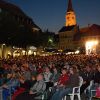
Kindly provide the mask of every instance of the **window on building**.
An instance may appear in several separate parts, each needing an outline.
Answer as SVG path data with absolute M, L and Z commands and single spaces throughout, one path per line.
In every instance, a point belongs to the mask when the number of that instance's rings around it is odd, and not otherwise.
M 66 18 L 69 19 L 69 17 Z
M 74 19 L 74 17 L 71 18 Z

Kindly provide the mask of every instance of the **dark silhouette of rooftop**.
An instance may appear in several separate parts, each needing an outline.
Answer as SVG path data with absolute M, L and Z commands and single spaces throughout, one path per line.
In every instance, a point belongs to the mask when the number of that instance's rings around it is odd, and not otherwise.
M 66 26 L 62 27 L 60 31 L 59 32 L 72 31 L 74 29 L 75 25 L 71 26 Z

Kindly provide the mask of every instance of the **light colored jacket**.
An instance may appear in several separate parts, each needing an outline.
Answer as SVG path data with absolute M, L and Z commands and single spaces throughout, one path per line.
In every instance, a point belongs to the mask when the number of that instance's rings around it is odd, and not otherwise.
M 51 72 L 47 73 L 45 71 L 44 75 L 44 78 L 45 82 L 49 82 L 52 76 L 52 73 Z
M 36 93 L 43 93 L 45 91 L 46 87 L 46 85 L 44 81 L 42 79 L 41 81 L 37 81 L 35 84 L 30 90 Z

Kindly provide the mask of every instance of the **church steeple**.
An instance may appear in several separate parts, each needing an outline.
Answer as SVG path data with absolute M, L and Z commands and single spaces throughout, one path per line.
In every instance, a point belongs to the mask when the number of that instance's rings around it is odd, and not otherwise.
M 72 11 L 74 11 L 72 5 L 72 0 L 69 0 L 68 3 L 68 7 L 67 12 Z
M 76 16 L 72 6 L 72 0 L 68 0 L 68 5 L 66 17 L 66 26 L 71 26 L 76 25 Z

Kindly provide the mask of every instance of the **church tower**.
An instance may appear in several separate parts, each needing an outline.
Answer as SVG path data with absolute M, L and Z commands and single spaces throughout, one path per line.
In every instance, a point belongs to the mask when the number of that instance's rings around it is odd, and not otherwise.
M 68 5 L 66 17 L 66 26 L 71 26 L 76 25 L 76 16 L 72 6 L 72 0 L 68 0 Z

